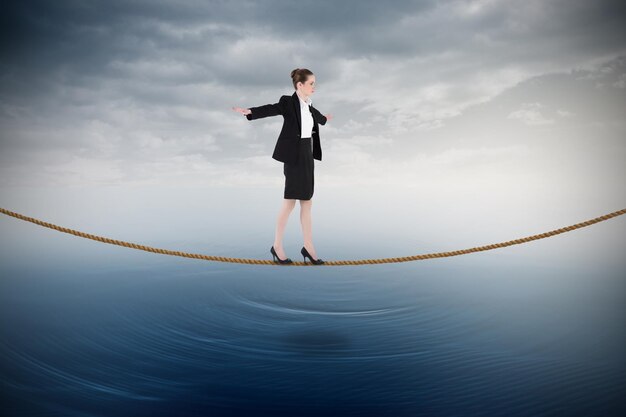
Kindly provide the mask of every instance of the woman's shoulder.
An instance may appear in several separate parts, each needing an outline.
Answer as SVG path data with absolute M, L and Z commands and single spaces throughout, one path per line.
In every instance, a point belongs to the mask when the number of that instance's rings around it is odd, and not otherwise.
M 279 100 L 279 105 L 280 103 L 281 107 L 286 108 L 289 104 L 292 99 L 292 96 L 286 95 L 282 95 Z

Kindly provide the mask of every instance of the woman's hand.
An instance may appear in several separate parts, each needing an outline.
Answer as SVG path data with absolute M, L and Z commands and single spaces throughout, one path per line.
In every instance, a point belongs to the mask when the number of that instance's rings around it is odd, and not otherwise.
M 238 112 L 242 113 L 243 115 L 247 115 L 251 113 L 251 110 L 246 108 L 236 107 L 232 107 L 232 110 Z
M 327 115 L 323 115 L 327 118 L 327 122 L 328 121 L 332 120 L 333 116 L 330 114 L 325 114 Z

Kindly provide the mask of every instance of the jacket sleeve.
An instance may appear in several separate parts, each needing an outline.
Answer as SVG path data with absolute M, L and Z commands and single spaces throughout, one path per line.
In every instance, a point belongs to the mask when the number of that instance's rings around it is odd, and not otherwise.
M 317 109 L 311 106 L 311 111 L 312 109 L 313 116 L 318 123 L 324 126 L 327 121 L 327 118 L 320 113 Z
M 280 115 L 284 115 L 284 109 L 285 101 L 283 95 L 278 103 L 273 104 L 269 104 L 255 107 L 250 107 L 251 113 L 246 115 L 247 120 L 253 120 L 267 117 Z

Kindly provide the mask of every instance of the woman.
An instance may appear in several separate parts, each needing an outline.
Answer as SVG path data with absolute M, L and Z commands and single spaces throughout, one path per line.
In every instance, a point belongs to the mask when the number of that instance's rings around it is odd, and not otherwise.
M 324 125 L 326 121 L 332 119 L 332 115 L 323 115 L 312 106 L 311 96 L 315 91 L 316 85 L 315 76 L 310 70 L 297 68 L 290 73 L 295 91 L 292 96 L 283 95 L 277 103 L 248 108 L 233 107 L 232 109 L 245 115 L 248 121 L 271 116 L 282 115 L 284 119 L 283 126 L 272 156 L 275 159 L 284 163 L 283 171 L 285 178 L 284 200 L 278 216 L 274 243 L 270 250 L 275 262 L 282 264 L 293 263 L 285 254 L 282 244 L 283 235 L 289 216 L 295 205 L 296 200 L 300 200 L 300 218 L 302 226 L 304 244 L 301 250 L 305 264 L 307 256 L 313 264 L 318 265 L 325 263 L 322 259 L 317 258 L 312 239 L 311 210 L 314 185 L 314 159 L 321 160 L 321 146 L 319 132 L 319 124 Z

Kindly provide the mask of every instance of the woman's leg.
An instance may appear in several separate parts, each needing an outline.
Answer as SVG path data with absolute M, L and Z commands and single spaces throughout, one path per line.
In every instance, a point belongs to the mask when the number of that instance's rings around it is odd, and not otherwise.
M 284 252 L 282 244 L 283 236 L 284 232 L 289 216 L 295 205 L 296 199 L 284 199 L 280 211 L 278 215 L 276 228 L 275 233 L 274 250 L 275 248 L 276 253 L 280 259 L 288 258 Z
M 312 199 L 308 200 L 300 200 L 300 204 L 301 208 L 300 213 L 300 217 L 302 228 L 304 244 L 305 249 L 307 250 L 314 259 L 318 259 L 315 250 L 312 239 L 312 221 L 311 217 Z

